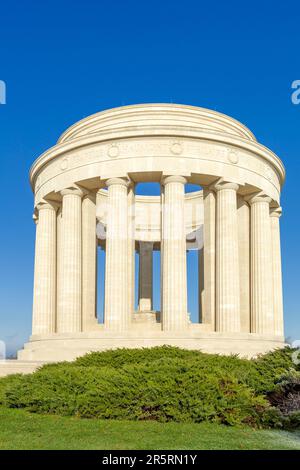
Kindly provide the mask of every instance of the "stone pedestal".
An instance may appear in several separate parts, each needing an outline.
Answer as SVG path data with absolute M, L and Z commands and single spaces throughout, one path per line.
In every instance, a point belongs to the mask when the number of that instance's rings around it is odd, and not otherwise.
M 139 311 L 144 312 L 148 312 L 152 311 L 152 306 L 153 288 L 152 284 L 153 270 L 153 243 L 149 242 L 140 242 L 139 245 Z

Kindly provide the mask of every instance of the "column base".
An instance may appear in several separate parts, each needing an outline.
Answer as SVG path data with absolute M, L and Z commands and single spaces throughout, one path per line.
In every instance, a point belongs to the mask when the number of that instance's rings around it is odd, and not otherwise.
M 73 334 L 55 334 L 47 336 L 32 336 L 29 342 L 25 344 L 23 349 L 18 352 L 18 359 L 28 361 L 51 361 L 57 362 L 66 360 L 70 361 L 91 351 L 100 351 L 118 348 L 137 348 L 169 345 L 187 349 L 199 350 L 209 353 L 229 355 L 234 354 L 247 358 L 251 358 L 286 345 L 283 337 L 268 336 L 246 333 L 221 333 L 209 331 L 211 326 L 207 324 L 190 324 L 185 331 L 169 332 L 161 331 L 159 323 L 153 323 L 149 322 L 147 328 L 140 328 L 138 324 L 132 325 L 130 330 L 125 332 L 114 332 L 104 329 L 101 324 L 98 331 Z

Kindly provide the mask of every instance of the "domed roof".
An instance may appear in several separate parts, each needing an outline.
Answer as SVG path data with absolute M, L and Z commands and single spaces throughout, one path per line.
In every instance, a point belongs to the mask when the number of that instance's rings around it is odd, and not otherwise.
M 104 134 L 118 135 L 134 133 L 135 136 L 142 135 L 162 135 L 166 134 L 173 135 L 177 132 L 181 135 L 187 133 L 204 132 L 237 137 L 250 141 L 257 141 L 249 129 L 235 119 L 221 113 L 207 109 L 193 106 L 174 104 L 139 104 L 110 109 L 94 114 L 74 124 L 63 133 L 57 143 L 65 143 L 79 138 Z

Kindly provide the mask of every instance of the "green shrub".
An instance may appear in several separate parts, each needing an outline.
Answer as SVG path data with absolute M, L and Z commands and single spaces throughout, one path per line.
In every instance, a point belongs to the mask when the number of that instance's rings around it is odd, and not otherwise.
M 168 346 L 161 346 L 150 348 L 117 349 L 100 352 L 95 352 L 89 353 L 84 356 L 80 357 L 73 362 L 74 366 L 95 366 L 99 367 L 106 366 L 117 368 L 121 367 L 127 364 L 137 364 L 145 362 L 152 362 L 161 359 L 161 358 L 180 359 L 206 358 L 208 356 L 218 358 L 219 356 L 208 355 L 199 351 L 181 349 L 176 347 Z
M 6 392 L 12 387 L 16 385 L 16 387 L 19 382 L 21 382 L 24 376 L 21 374 L 14 374 L 6 376 L 0 379 L 0 405 L 2 405 L 6 403 Z M 26 377 L 28 377 L 27 374 Z
M 285 428 L 291 430 L 300 428 L 300 410 L 292 412 L 288 415 L 288 421 L 285 426 Z
M 271 392 L 267 393 L 268 400 L 281 414 L 283 426 L 286 428 L 293 428 L 300 427 L 300 372 L 293 369 L 291 369 L 282 375 Z
M 291 369 L 300 370 L 300 367 L 294 364 L 292 360 L 292 354 L 294 350 L 288 347 L 283 349 L 279 349 L 261 356 L 252 362 L 254 362 L 257 375 L 254 380 L 251 384 L 255 389 L 256 391 L 266 393 L 272 391 L 283 374 L 287 372 Z
M 52 413 L 63 415 L 75 415 L 88 418 L 92 417 L 118 419 L 154 419 L 161 421 L 199 422 L 204 420 L 221 422 L 228 424 L 239 424 L 245 422 L 258 426 L 261 412 L 267 408 L 267 401 L 262 397 L 256 396 L 253 390 L 238 381 L 235 376 L 219 368 L 209 372 L 206 368 L 199 368 L 197 361 L 186 362 L 182 359 L 163 358 L 147 363 L 127 364 L 117 370 L 111 367 L 74 367 L 62 366 L 42 369 L 6 391 L 6 403 L 8 407 L 26 408 L 33 412 Z
M 24 408 L 32 412 L 71 415 L 88 418 L 146 420 L 189 422 L 211 421 L 232 425 L 247 424 L 253 426 L 284 426 L 286 418 L 280 410 L 269 405 L 267 395 L 275 389 L 283 373 L 287 374 L 293 365 L 291 357 L 292 351 L 288 348 L 262 356 L 255 360 L 240 359 L 236 356 L 221 356 L 164 346 L 147 349 L 119 349 L 110 351 L 90 353 L 71 363 L 47 364 L 33 374 L 0 380 L 0 402 L 9 407 Z M 295 410 L 293 421 L 295 427 L 299 418 Z

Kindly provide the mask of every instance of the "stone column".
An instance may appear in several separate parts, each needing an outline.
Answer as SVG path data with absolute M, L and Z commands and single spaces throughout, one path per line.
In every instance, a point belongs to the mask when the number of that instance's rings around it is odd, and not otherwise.
M 271 225 L 272 249 L 272 259 L 273 281 L 273 294 L 274 316 L 274 331 L 275 335 L 282 336 L 284 335 L 283 317 L 283 306 L 282 283 L 281 251 L 280 240 L 280 226 L 279 219 L 281 216 L 282 211 L 281 207 L 275 209 L 271 209 L 270 217 Z
M 181 331 L 186 328 L 188 323 L 187 310 L 187 283 L 186 260 L 186 240 L 185 227 L 184 204 L 184 186 L 186 182 L 185 178 L 181 176 L 168 176 L 163 180 L 164 190 L 164 194 L 163 215 L 162 219 L 163 253 L 162 263 L 163 267 L 162 319 L 162 329 L 170 331 L 175 330 Z
M 65 333 L 80 332 L 82 328 L 82 206 L 82 191 L 77 188 L 71 188 L 60 191 L 63 197 L 62 202 L 62 217 L 60 247 L 60 273 L 61 285 L 59 289 L 57 326 L 59 333 Z
M 108 190 L 107 222 L 106 253 L 105 282 L 105 311 L 104 324 L 107 329 L 122 331 L 128 329 L 130 323 L 128 293 L 128 217 L 128 197 L 127 193 L 128 181 L 122 178 L 110 178 L 106 183 Z
M 199 323 L 206 323 L 205 320 L 205 300 L 204 279 L 204 249 L 203 247 L 199 249 L 198 250 L 198 292 L 199 314 Z
M 84 197 L 82 203 L 82 327 L 83 331 L 94 329 L 97 324 L 96 303 L 96 286 L 97 256 L 96 222 L 96 196 L 93 194 L 89 194 Z
M 269 209 L 271 199 L 263 194 L 259 194 L 249 199 L 251 207 L 251 302 L 251 332 L 261 334 L 274 334 L 273 294 L 272 257 L 271 234 L 271 227 Z
M 240 332 L 240 300 L 239 277 L 238 240 L 237 211 L 237 195 L 238 185 L 231 182 L 220 181 L 214 186 L 217 192 L 216 242 L 216 330 L 222 332 Z
M 204 292 L 202 297 L 203 305 L 202 303 L 203 308 L 201 314 L 201 319 L 203 323 L 208 323 L 212 324 L 213 331 L 215 328 L 215 254 L 215 237 L 216 227 L 215 223 L 216 215 L 216 194 L 212 189 L 204 188 L 203 191 L 204 218 L 203 237 L 203 254 L 201 262 L 203 263 L 204 278 L 202 282 L 204 281 Z
M 131 183 L 128 189 L 128 294 L 129 314 L 130 318 L 133 313 L 135 309 L 135 184 Z
M 241 332 L 250 333 L 250 209 L 249 205 L 242 196 L 238 196 L 238 231 L 239 253 L 239 264 L 240 286 L 240 308 Z
M 56 224 L 57 226 L 56 235 L 57 239 L 56 244 L 57 244 L 56 261 L 56 309 L 57 313 L 56 324 L 56 329 L 58 329 L 58 318 L 59 314 L 58 309 L 58 303 L 61 295 L 60 290 L 62 286 L 61 272 L 61 259 L 62 261 L 61 250 L 62 228 L 62 206 L 61 204 L 57 212 Z
M 56 324 L 56 208 L 50 203 L 42 203 L 37 206 L 38 214 L 38 218 L 36 222 L 35 268 L 34 269 L 34 286 L 33 309 L 33 315 L 32 334 L 36 335 L 50 334 L 55 332 Z
M 163 247 L 164 243 L 163 244 L 164 238 L 164 209 L 163 211 L 165 198 L 164 193 L 164 187 L 161 183 L 161 187 L 160 206 L 161 204 L 160 213 L 160 227 L 161 231 L 160 250 L 160 317 L 161 329 L 163 326 L 162 316 L 163 298 L 163 269 L 164 265 L 163 258 L 164 251 Z
M 153 242 L 139 242 L 139 311 L 146 312 L 152 311 L 153 295 L 152 279 L 153 277 Z

